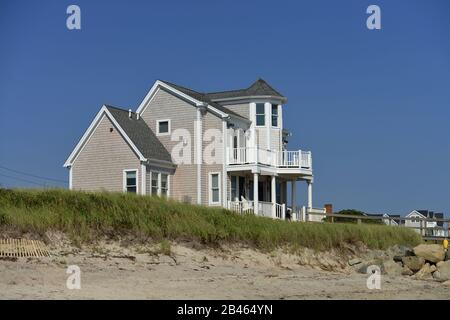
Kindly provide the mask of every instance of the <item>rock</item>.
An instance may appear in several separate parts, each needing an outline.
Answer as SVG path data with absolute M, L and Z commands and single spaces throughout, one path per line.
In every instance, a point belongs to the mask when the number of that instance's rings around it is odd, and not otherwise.
M 411 248 L 405 246 L 399 245 L 395 245 L 391 247 L 388 250 L 391 256 L 399 256 L 401 257 L 406 256 L 413 255 L 413 253 L 411 250 Z
M 362 262 L 360 259 L 356 258 L 349 260 L 348 264 L 351 266 L 358 265 L 356 264 L 361 264 Z
M 402 262 L 402 259 L 405 257 L 403 256 L 397 255 L 393 257 L 393 260 L 396 262 Z
M 440 261 L 443 261 L 445 257 L 445 252 L 442 245 L 436 244 L 420 244 L 413 249 L 415 255 L 421 257 L 422 257 L 426 260 L 431 262 L 436 263 Z
M 440 273 L 437 269 L 432 275 L 434 279 L 439 280 L 440 278 Z
M 423 266 L 425 264 L 425 260 L 423 257 L 415 256 L 407 256 L 402 258 L 403 265 L 407 267 L 414 272 L 416 272 L 420 270 Z
M 401 274 L 403 275 L 410 276 L 414 274 L 414 272 L 406 266 L 403 266 L 402 272 Z
M 443 282 L 443 285 L 450 286 L 450 280 L 446 280 L 448 281 Z
M 372 260 L 364 262 L 363 262 L 361 266 L 359 265 L 356 266 L 359 267 L 358 270 L 359 273 L 367 274 L 367 268 L 372 265 L 374 265 L 381 266 L 383 262 L 381 259 L 372 259 Z
M 450 280 L 450 260 L 448 260 L 437 266 L 437 270 L 438 271 L 434 272 L 439 274 L 435 278 L 441 281 L 445 281 Z
M 382 268 L 381 266 L 382 273 L 389 275 L 402 275 L 403 268 L 402 267 L 400 263 L 397 263 L 391 260 L 387 260 L 382 263 Z
M 438 267 L 444 264 L 444 261 L 441 261 L 437 263 L 436 266 L 437 267 Z
M 419 280 L 423 280 L 432 278 L 432 274 L 430 269 L 430 265 L 431 264 L 427 263 L 415 274 L 415 278 Z
M 430 268 L 430 272 L 433 273 L 437 270 L 436 266 L 435 265 L 431 265 Z

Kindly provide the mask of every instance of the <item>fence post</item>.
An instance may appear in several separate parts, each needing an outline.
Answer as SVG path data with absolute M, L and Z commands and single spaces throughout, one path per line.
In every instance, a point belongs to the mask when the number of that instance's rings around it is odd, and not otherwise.
M 282 212 L 281 214 L 282 220 L 285 220 L 285 211 L 286 207 L 284 206 L 287 206 L 283 203 L 281 207 Z

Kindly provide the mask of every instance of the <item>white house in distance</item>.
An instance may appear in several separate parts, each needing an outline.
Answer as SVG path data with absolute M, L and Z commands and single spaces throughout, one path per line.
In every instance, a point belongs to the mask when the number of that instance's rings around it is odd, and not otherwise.
M 426 210 L 414 210 L 407 214 L 405 218 L 410 218 L 412 219 L 405 220 L 404 227 L 416 228 L 416 232 L 420 233 L 421 220 L 426 219 L 434 219 L 432 218 L 442 219 L 444 218 L 443 213 L 436 213 L 432 211 Z M 443 222 L 430 221 L 422 222 L 422 235 L 427 236 L 438 236 L 442 237 L 446 235 Z

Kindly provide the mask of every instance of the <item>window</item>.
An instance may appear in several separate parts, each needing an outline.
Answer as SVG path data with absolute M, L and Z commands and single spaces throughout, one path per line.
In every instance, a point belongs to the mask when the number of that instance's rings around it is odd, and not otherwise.
M 272 104 L 272 126 L 274 127 L 278 127 L 278 105 Z
M 151 175 L 151 194 L 153 195 L 157 195 L 158 193 L 158 177 L 159 173 L 155 172 L 152 172 Z
M 220 174 L 218 173 L 210 173 L 209 178 L 209 184 L 210 188 L 209 197 L 209 203 L 212 204 L 220 204 L 220 197 L 221 199 L 220 190 Z
M 158 120 L 157 123 L 157 135 L 169 135 L 170 133 L 170 120 Z
M 257 103 L 256 106 L 256 125 L 259 126 L 264 126 L 265 124 L 265 104 L 263 103 Z
M 167 197 L 169 193 L 169 178 L 168 174 L 164 173 L 156 172 L 151 172 L 151 194 L 154 195 L 159 195 L 165 197 Z
M 161 173 L 161 195 L 165 197 L 167 196 L 168 192 L 168 175 L 166 174 Z
M 124 191 L 131 193 L 137 193 L 137 170 L 128 170 L 124 171 Z

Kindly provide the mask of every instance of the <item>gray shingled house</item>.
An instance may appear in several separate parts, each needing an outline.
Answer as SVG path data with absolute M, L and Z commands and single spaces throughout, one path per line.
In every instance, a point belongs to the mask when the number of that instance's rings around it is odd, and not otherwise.
M 299 150 L 287 151 L 287 139 L 290 133 L 283 129 L 283 105 L 288 100 L 263 80 L 259 79 L 248 88 L 221 92 L 202 93 L 164 81 L 156 81 L 135 112 L 107 105 L 103 105 L 63 166 L 69 169 L 70 190 L 130 192 L 145 195 L 167 196 L 180 201 L 212 206 L 223 206 L 239 212 L 249 211 L 261 215 L 285 219 L 288 212 L 288 217 L 295 219 L 301 217 L 296 198 L 297 181 L 305 181 L 307 186 L 306 209 L 312 210 L 312 189 L 313 177 L 311 152 Z M 287 206 L 287 183 L 291 184 L 291 205 Z

